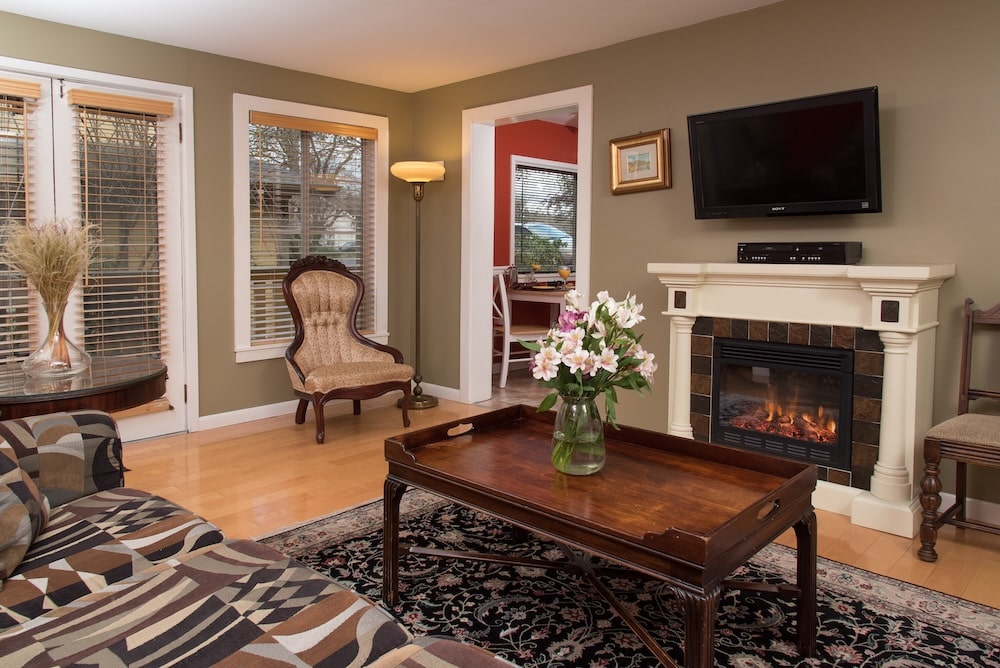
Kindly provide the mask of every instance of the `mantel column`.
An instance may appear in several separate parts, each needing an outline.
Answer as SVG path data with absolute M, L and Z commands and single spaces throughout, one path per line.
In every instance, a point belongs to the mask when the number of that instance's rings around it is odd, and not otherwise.
M 883 388 L 878 457 L 869 488 L 873 496 L 884 501 L 910 503 L 913 497 L 910 473 L 906 465 L 906 431 L 905 427 L 908 379 L 907 375 L 908 359 L 913 343 L 913 335 L 905 333 L 883 331 L 878 334 L 884 346 Z
M 671 380 L 669 391 L 668 422 L 668 434 L 688 438 L 694 438 L 690 417 L 691 365 L 692 330 L 696 319 L 694 317 L 673 315 L 670 320 L 670 337 L 669 372 Z

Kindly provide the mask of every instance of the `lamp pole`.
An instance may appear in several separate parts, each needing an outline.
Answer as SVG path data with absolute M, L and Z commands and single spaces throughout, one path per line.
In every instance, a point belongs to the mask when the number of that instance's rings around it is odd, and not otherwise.
M 396 163 L 391 166 L 390 170 L 393 175 L 412 184 L 415 203 L 415 239 L 416 267 L 414 304 L 415 310 L 414 337 L 414 386 L 407 405 L 408 409 L 420 410 L 438 406 L 438 398 L 423 393 L 420 365 L 421 335 L 421 206 L 427 181 L 443 179 L 445 169 L 442 163 L 411 161 Z M 401 398 L 396 405 L 401 407 L 405 398 Z

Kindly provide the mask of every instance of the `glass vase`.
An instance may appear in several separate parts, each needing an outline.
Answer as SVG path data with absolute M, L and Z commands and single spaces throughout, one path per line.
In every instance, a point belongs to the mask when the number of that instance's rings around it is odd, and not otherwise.
M 604 466 L 606 455 L 605 451 L 604 428 L 594 397 L 561 397 L 561 402 L 555 417 L 552 445 L 551 460 L 556 469 L 569 475 L 588 475 L 598 472 Z
M 78 347 L 66 337 L 64 326 L 64 314 L 67 302 L 53 304 L 44 304 L 48 322 L 47 334 L 40 347 L 25 359 L 22 368 L 28 378 L 45 379 L 72 378 L 89 370 L 91 363 L 90 355 Z

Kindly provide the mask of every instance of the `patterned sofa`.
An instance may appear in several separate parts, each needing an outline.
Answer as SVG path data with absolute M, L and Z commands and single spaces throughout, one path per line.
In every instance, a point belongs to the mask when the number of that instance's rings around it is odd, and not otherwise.
M 330 579 L 256 542 L 226 539 L 215 526 L 162 497 L 123 487 L 122 443 L 112 417 L 97 411 L 78 411 L 0 422 L 0 666 L 126 665 L 255 666 L 259 665 L 392 666 L 511 666 L 480 648 L 447 639 L 414 638 L 384 610 Z

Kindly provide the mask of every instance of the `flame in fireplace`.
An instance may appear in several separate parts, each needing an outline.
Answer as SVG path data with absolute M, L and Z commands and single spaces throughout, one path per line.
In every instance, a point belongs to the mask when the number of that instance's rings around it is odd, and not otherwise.
M 733 427 L 792 439 L 822 443 L 837 443 L 837 422 L 827 415 L 823 406 L 818 406 L 815 415 L 785 407 L 772 396 L 765 400 L 758 410 L 731 418 L 730 423 Z M 788 406 L 798 406 L 798 394 L 797 391 Z

